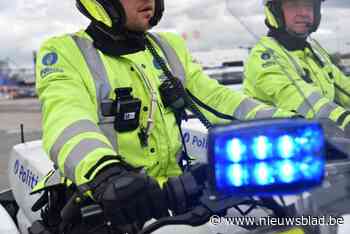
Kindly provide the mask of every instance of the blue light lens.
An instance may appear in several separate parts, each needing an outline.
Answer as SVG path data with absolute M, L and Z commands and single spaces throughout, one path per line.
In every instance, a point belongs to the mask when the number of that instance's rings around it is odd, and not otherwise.
M 325 158 L 325 146 L 322 128 L 318 123 L 302 120 L 271 120 L 271 124 L 265 119 L 260 126 L 254 126 L 254 124 L 243 124 L 241 128 L 234 125 L 228 129 L 221 127 L 216 130 L 210 130 L 208 149 L 210 166 L 215 169 L 214 187 L 222 192 L 229 191 L 246 195 L 270 194 L 268 195 L 291 194 L 305 190 L 321 183 L 324 174 Z
M 242 141 L 236 138 L 233 139 L 228 141 L 226 148 L 226 151 L 230 161 L 236 163 L 238 163 L 242 161 L 243 159 L 243 157 L 247 149 L 247 148 L 242 142 Z
M 225 164 L 223 165 L 216 165 L 215 171 L 215 175 L 217 179 L 217 186 L 220 188 L 224 188 L 229 186 L 232 187 L 239 187 L 244 186 L 247 182 L 248 177 L 247 169 L 244 165 L 238 164 Z
M 268 138 L 264 136 L 260 136 L 258 137 L 253 139 L 253 151 L 256 158 L 260 160 L 263 160 L 270 156 L 272 152 L 272 146 Z
M 322 176 L 319 174 L 322 173 L 322 169 L 324 166 L 324 161 L 319 159 L 316 159 L 311 156 L 306 156 L 300 163 L 300 171 L 304 177 L 308 180 L 312 180 L 316 175 L 318 176 Z
M 271 184 L 274 182 L 273 173 L 274 173 L 273 168 L 266 163 L 257 163 L 254 169 L 254 177 L 256 184 L 261 185 L 266 185 Z
M 234 164 L 230 166 L 227 171 L 229 180 L 232 185 L 238 187 L 244 185 L 244 176 L 245 172 L 243 168 L 240 164 Z
M 297 178 L 298 169 L 297 168 L 297 164 L 289 160 L 284 160 L 280 162 L 278 166 L 278 173 L 280 181 L 286 183 L 290 183 L 296 180 Z
M 318 150 L 321 150 L 323 146 L 324 143 L 322 134 L 321 132 L 311 128 L 306 128 L 297 138 L 296 136 L 296 141 L 305 152 L 309 152 L 312 154 Z
M 292 137 L 288 135 L 284 135 L 278 139 L 278 143 L 277 144 L 278 150 L 280 157 L 287 159 L 292 157 L 295 152 L 296 148 L 296 146 Z

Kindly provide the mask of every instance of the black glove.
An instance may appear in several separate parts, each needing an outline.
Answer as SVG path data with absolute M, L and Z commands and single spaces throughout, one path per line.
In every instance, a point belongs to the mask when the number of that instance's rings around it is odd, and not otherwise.
M 148 219 L 164 217 L 168 215 L 168 211 L 163 193 L 158 183 L 152 178 L 146 175 L 127 170 L 126 168 L 120 165 L 115 165 L 103 171 L 98 174 L 93 182 L 96 186 L 93 192 L 93 197 L 102 205 L 106 219 L 114 226 L 122 226 L 136 223 L 142 226 Z
M 172 177 L 168 179 L 164 186 L 164 192 L 166 193 L 167 203 L 170 210 L 175 214 L 182 214 L 186 212 L 190 209 L 197 205 L 204 188 L 204 185 L 207 179 L 208 171 L 208 166 L 205 164 L 196 164 L 191 167 L 190 171 L 185 172 L 181 175 L 177 177 Z

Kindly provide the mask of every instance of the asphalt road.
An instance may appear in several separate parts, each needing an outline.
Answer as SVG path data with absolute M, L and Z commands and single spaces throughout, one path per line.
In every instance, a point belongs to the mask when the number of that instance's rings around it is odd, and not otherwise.
M 36 140 L 41 138 L 41 122 L 40 105 L 37 99 L 19 99 L 17 100 L 0 100 L 0 191 L 4 189 L 8 188 L 8 184 L 7 167 L 8 161 L 12 146 L 21 143 L 21 136 L 20 125 L 23 124 L 24 128 L 24 140 L 27 141 Z

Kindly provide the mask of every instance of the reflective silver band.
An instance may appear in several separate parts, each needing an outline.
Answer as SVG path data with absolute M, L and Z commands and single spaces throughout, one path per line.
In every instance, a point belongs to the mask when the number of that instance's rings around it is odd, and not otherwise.
M 148 34 L 156 43 L 160 48 L 165 56 L 168 63 L 172 71 L 174 76 L 180 79 L 183 85 L 185 84 L 186 73 L 182 64 L 181 61 L 177 55 L 175 51 L 166 40 L 162 39 L 161 36 L 155 33 L 148 33 Z
M 83 38 L 73 35 L 72 37 L 76 43 L 83 55 L 88 66 L 95 83 L 96 92 L 96 96 L 99 104 L 105 99 L 108 99 L 111 88 L 104 65 L 100 56 L 96 48 L 94 47 L 92 42 L 87 39 Z M 101 108 L 98 104 L 98 109 L 101 120 L 103 117 L 100 108 Z
M 54 144 L 51 148 L 50 153 L 50 157 L 53 162 L 57 165 L 58 165 L 58 156 L 60 151 L 65 144 L 73 137 L 82 133 L 89 132 L 95 132 L 99 134 L 102 134 L 101 130 L 96 126 L 96 124 L 88 120 L 81 120 L 76 122 L 75 122 L 63 130 L 63 131 L 59 136 Z
M 314 108 L 314 107 L 318 101 L 322 99 L 322 95 L 318 92 L 313 92 L 299 107 L 297 111 L 300 114 L 304 116 L 306 116 L 309 111 Z
M 96 93 L 98 110 L 99 121 L 99 125 L 101 129 L 104 134 L 109 140 L 115 150 L 117 151 L 117 136 L 113 126 L 114 118 L 111 121 L 111 117 L 104 117 L 102 114 L 101 107 L 103 100 L 109 99 L 109 94 L 111 90 L 111 86 L 109 82 L 106 70 L 102 60 L 96 48 L 94 47 L 92 42 L 87 39 L 83 38 L 73 35 L 72 38 L 76 43 L 82 53 L 89 68 L 90 72 L 93 77 L 95 84 Z
M 251 111 L 258 106 L 259 106 L 259 103 L 255 101 L 254 100 L 249 98 L 245 98 L 239 105 L 236 109 L 233 115 L 236 118 L 240 120 L 246 119 L 246 117 L 250 112 Z
M 313 51 L 317 54 L 324 64 L 330 65 L 334 65 L 329 61 L 329 53 L 322 47 L 318 41 L 312 38 L 311 39 L 311 47 L 315 50 Z
M 273 117 L 277 110 L 276 108 L 267 108 L 269 109 L 264 109 L 258 110 L 255 116 L 255 118 L 261 119 L 265 118 L 269 118 Z
M 75 182 L 75 170 L 78 164 L 90 153 L 99 148 L 108 148 L 112 149 L 110 146 L 103 142 L 99 140 L 93 139 L 84 139 L 78 143 L 72 150 L 67 157 L 64 164 L 64 172 L 65 176 Z
M 317 113 L 316 116 L 316 118 L 330 118 L 331 113 L 338 107 L 335 103 L 330 102 L 325 104 L 324 104 Z

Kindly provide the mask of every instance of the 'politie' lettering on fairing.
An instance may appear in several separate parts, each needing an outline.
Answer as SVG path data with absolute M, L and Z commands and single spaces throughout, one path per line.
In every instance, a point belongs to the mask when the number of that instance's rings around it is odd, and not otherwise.
M 184 140 L 187 145 L 191 145 L 195 147 L 206 149 L 207 149 L 208 143 L 206 137 L 199 136 L 195 135 L 191 135 L 189 132 L 185 132 L 183 136 L 184 138 Z
M 33 173 L 30 169 L 23 166 L 19 160 L 16 160 L 14 164 L 14 168 L 13 169 L 14 175 L 16 175 L 20 182 L 21 182 L 31 188 L 31 189 L 38 183 L 39 177 Z

